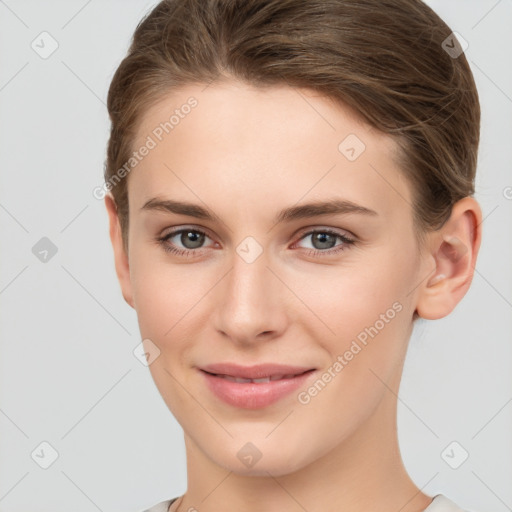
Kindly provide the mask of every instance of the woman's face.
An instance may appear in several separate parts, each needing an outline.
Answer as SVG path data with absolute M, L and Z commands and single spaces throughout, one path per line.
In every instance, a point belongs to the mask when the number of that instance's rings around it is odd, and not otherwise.
M 124 296 L 136 310 L 142 338 L 149 353 L 150 370 L 162 397 L 184 430 L 189 449 L 234 472 L 255 475 L 289 473 L 347 444 L 390 399 L 398 384 L 416 305 L 416 286 L 429 275 L 428 260 L 419 253 L 414 234 L 410 188 L 394 162 L 392 140 L 362 123 L 349 111 L 308 90 L 281 87 L 259 89 L 232 82 L 184 87 L 150 109 L 143 119 L 134 149 L 139 151 L 138 161 L 128 177 L 129 205 L 129 280 L 123 284 Z M 229 362 L 244 367 L 270 363 L 298 368 L 267 370 L 275 376 L 313 369 L 304 375 L 267 382 L 236 382 L 204 373 L 207 366 Z

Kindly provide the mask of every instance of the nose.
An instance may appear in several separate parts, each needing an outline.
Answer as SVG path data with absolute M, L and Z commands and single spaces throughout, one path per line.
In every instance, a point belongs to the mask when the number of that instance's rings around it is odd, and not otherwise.
M 238 344 L 250 344 L 279 337 L 285 330 L 287 322 L 285 288 L 282 283 L 275 275 L 275 269 L 270 270 L 268 259 L 264 252 L 254 261 L 248 262 L 235 253 L 232 260 L 232 268 L 217 286 L 214 299 L 215 309 L 213 316 L 215 329 L 223 335 Z

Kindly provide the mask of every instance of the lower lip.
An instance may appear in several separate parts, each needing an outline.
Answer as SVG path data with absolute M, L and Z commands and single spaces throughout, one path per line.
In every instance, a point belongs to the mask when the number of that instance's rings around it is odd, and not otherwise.
M 233 406 L 246 409 L 256 409 L 263 408 L 272 404 L 304 385 L 306 380 L 311 377 L 314 371 L 309 371 L 291 378 L 277 380 L 266 383 L 239 383 L 228 380 L 200 370 L 200 372 L 205 378 L 210 390 L 219 398 L 225 402 Z

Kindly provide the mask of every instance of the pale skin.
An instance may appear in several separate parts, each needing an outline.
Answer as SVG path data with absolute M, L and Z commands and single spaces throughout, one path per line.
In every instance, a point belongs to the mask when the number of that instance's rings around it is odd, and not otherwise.
M 142 339 L 151 339 L 162 353 L 148 368 L 164 400 L 184 431 L 187 459 L 188 490 L 169 510 L 184 512 L 193 507 L 202 512 L 352 511 L 420 512 L 433 501 L 412 482 L 402 463 L 396 431 L 397 395 L 415 310 L 424 319 L 439 319 L 451 313 L 470 287 L 481 238 L 481 207 L 469 196 L 456 203 L 449 219 L 439 231 L 428 232 L 425 247 L 419 248 L 414 232 L 411 186 L 394 161 L 395 141 L 360 121 L 353 112 L 312 91 L 279 85 L 265 90 L 231 81 L 191 85 L 173 92 L 146 112 L 138 131 L 136 147 L 192 95 L 199 103 L 128 175 L 129 213 L 128 252 L 125 252 L 115 205 L 109 194 L 106 198 L 116 269 L 125 301 L 137 311 Z M 248 365 L 265 362 L 315 366 L 318 379 L 362 332 L 397 302 L 403 307 L 330 383 L 306 404 L 299 403 L 296 392 L 261 410 L 240 409 L 221 401 L 205 387 L 197 366 L 225 361 Z M 273 222 L 281 209 L 332 198 L 347 200 L 377 213 L 349 212 Z M 152 198 L 189 202 L 206 208 L 216 216 L 212 220 L 141 207 Z M 350 134 L 355 134 L 367 147 L 355 161 L 349 161 L 337 147 Z M 237 252 L 237 246 L 249 235 L 259 244 L 263 252 L 249 264 Z M 253 467 L 245 467 L 236 454 L 249 441 L 263 454 Z M 207 232 L 201 245 L 177 234 L 160 244 L 156 239 L 180 228 Z M 319 245 L 311 231 L 335 230 L 331 245 Z M 165 252 L 163 243 L 188 252 L 189 257 Z M 338 234 L 355 241 L 333 254 L 344 243 Z

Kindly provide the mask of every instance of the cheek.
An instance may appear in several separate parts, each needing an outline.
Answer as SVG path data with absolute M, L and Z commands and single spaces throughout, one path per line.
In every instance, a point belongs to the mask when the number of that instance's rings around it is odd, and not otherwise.
M 322 428 L 326 410 L 334 424 L 344 426 L 331 435 L 341 438 L 347 435 L 371 414 L 389 391 L 384 382 L 390 385 L 400 372 L 410 333 L 411 317 L 405 296 L 408 292 L 406 272 L 413 270 L 404 268 L 402 276 L 397 276 L 389 271 L 384 272 L 382 267 L 368 268 L 363 272 L 356 272 L 335 276 L 323 282 L 318 280 L 309 282 L 308 304 L 329 327 L 335 333 L 329 332 L 318 320 L 305 319 L 301 325 L 301 330 L 309 329 L 310 334 L 326 355 L 319 379 L 311 388 L 303 390 L 299 400 L 318 429 Z M 380 259 L 388 270 L 392 260 Z M 325 292 L 327 284 L 329 292 Z
M 159 356 L 149 367 L 153 379 L 161 395 L 169 408 L 180 422 L 186 422 L 191 412 L 198 413 L 194 409 L 189 396 L 181 386 L 186 383 L 188 363 L 187 355 L 194 340 L 198 338 L 198 327 L 206 324 L 197 318 L 201 313 L 200 302 L 206 291 L 192 265 L 172 266 L 148 254 L 150 251 L 141 251 L 132 258 L 132 283 L 141 338 L 152 340 L 160 351 Z
M 301 291 L 304 301 L 319 318 L 315 319 L 308 313 L 301 322 L 304 330 L 309 330 L 313 339 L 321 344 L 333 363 L 339 355 L 347 354 L 345 358 L 355 362 L 351 366 L 365 365 L 368 375 L 368 366 L 372 365 L 387 373 L 393 368 L 407 344 L 414 309 L 411 291 L 414 286 L 416 269 L 413 257 L 408 259 L 396 254 L 391 250 L 385 251 L 381 250 L 375 260 L 366 259 L 366 264 L 335 268 L 330 266 L 325 274 L 302 278 Z
M 193 339 L 193 332 L 188 332 L 196 326 L 205 325 L 204 318 L 197 318 L 203 315 L 202 301 L 218 279 L 218 273 L 207 268 L 200 269 L 194 264 L 185 264 L 179 265 L 167 263 L 165 253 L 160 254 L 153 249 L 142 250 L 134 252 L 131 263 L 131 276 L 133 292 L 140 330 L 143 337 L 154 339 L 159 345 L 162 350 L 172 348 L 177 350 L 180 344 L 179 339 Z

